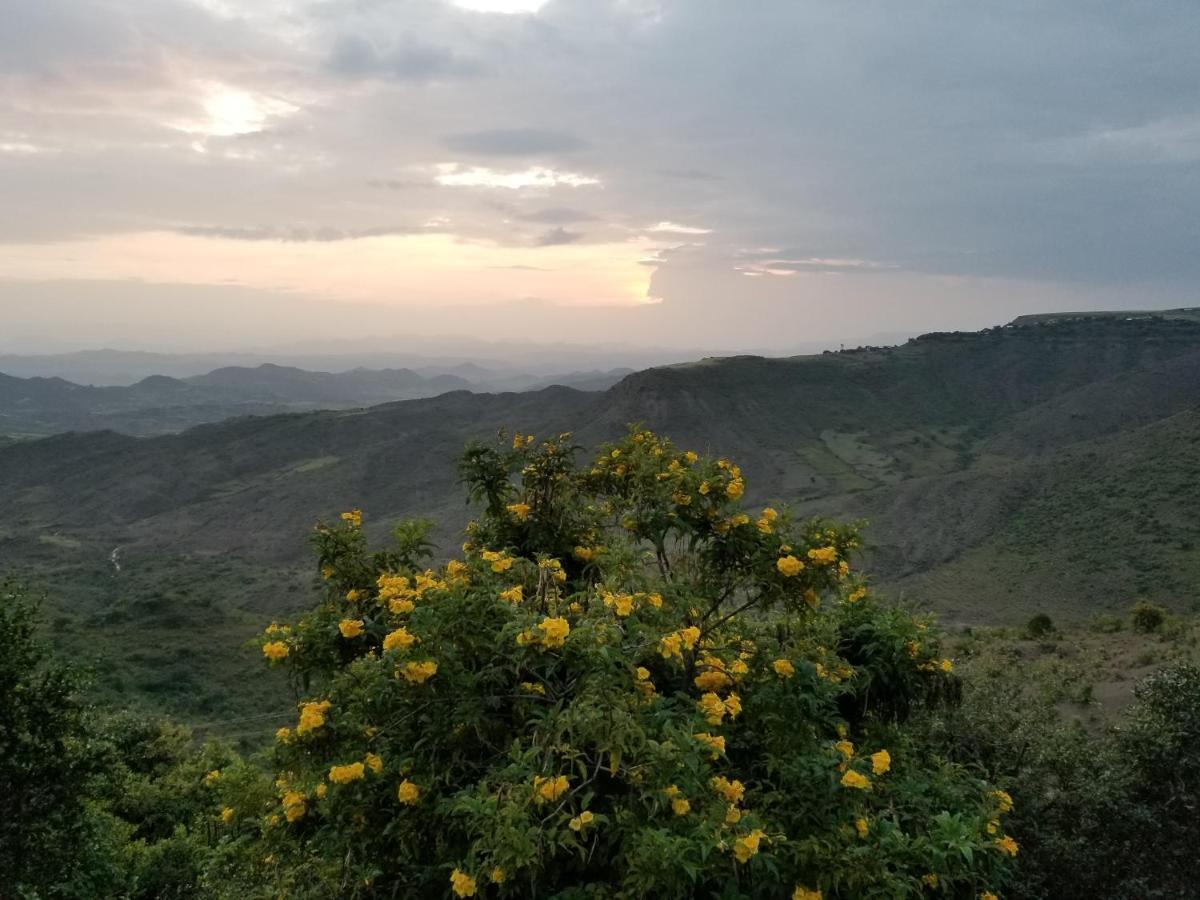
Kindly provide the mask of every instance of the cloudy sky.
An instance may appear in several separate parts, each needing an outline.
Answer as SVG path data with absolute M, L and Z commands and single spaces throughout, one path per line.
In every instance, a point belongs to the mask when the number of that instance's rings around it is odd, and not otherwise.
M 1002 3 L 774 0 L 15 0 L 4 5 L 0 44 L 0 344 L 6 349 L 101 345 L 210 350 L 328 337 L 432 334 L 783 351 L 806 343 L 992 324 L 1024 312 L 1071 308 L 1141 308 L 1200 304 L 1200 3 L 1016 0 Z

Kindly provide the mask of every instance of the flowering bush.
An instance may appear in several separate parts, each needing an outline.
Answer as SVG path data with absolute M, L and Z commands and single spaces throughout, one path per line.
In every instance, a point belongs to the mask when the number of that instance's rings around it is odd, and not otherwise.
M 851 565 L 858 541 L 854 528 L 794 520 L 785 510 L 741 508 L 746 481 L 737 465 L 684 452 L 649 432 L 636 429 L 581 468 L 567 434 L 544 442 L 519 434 L 498 446 L 471 446 L 460 464 L 471 497 L 483 506 L 458 559 L 427 568 L 423 527 L 400 528 L 394 549 L 370 552 L 357 509 L 315 532 L 325 596 L 318 607 L 291 626 L 272 625 L 261 642 L 266 665 L 289 667 L 311 693 L 274 746 L 275 789 L 270 796 L 225 794 L 216 778 L 214 802 L 233 843 L 248 848 L 239 895 L 335 896 L 756 897 L 987 897 L 1002 884 L 1018 845 L 1003 831 L 1009 796 L 932 754 L 905 731 L 909 712 L 954 700 L 957 681 L 925 622 L 878 604 Z

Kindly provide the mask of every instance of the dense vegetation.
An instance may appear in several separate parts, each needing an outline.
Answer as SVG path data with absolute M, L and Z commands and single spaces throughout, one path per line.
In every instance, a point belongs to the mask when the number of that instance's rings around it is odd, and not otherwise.
M 569 429 L 590 449 L 618 437 L 627 421 L 648 421 L 695 449 L 736 457 L 750 475 L 747 502 L 794 501 L 796 513 L 868 521 L 861 560 L 887 595 L 913 597 L 954 623 L 1018 624 L 1045 607 L 1062 623 L 1081 624 L 1097 612 L 1121 613 L 1139 596 L 1181 612 L 1200 594 L 1197 446 L 1200 441 L 1200 324 L 1184 321 L 1095 319 L 927 336 L 901 346 L 789 359 L 734 358 L 642 371 L 602 394 L 559 389 L 498 395 L 456 393 L 356 411 L 236 419 L 147 440 L 111 433 L 62 435 L 0 448 L 0 558 L 47 595 L 47 610 L 65 649 L 94 663 L 113 697 L 207 726 L 239 720 L 262 709 L 263 695 L 239 636 L 255 626 L 299 613 L 311 579 L 303 541 L 314 516 L 335 516 L 349 496 L 363 498 L 370 539 L 383 541 L 398 521 L 421 516 L 439 523 L 431 537 L 443 548 L 454 547 L 466 519 L 453 461 L 464 444 L 515 421 L 543 434 Z
M 947 647 L 928 620 L 880 602 L 856 566 L 855 529 L 793 516 L 784 508 L 742 508 L 745 480 L 734 462 L 702 458 L 638 429 L 579 469 L 568 437 L 471 447 L 459 469 L 480 511 L 460 557 L 430 568 L 427 524 L 405 523 L 374 551 L 357 510 L 314 532 L 322 597 L 308 613 L 269 628 L 258 645 L 269 667 L 288 672 L 301 700 L 270 747 L 242 760 L 220 744 L 196 745 L 185 729 L 88 704 L 78 672 L 51 654 L 26 591 L 10 583 L 0 593 L 0 832 L 0 886 L 19 897 L 639 896 L 778 897 L 1187 897 L 1199 875 L 1195 854 L 1200 774 L 1200 669 L 1172 664 L 1144 681 L 1118 730 L 1068 723 L 1041 692 L 1060 684 L 1062 671 L 1013 665 L 1009 643 L 974 634 Z M 1155 634 L 1173 626 L 1165 612 L 1143 605 L 1129 624 Z M 1028 627 L 1045 644 L 1057 633 L 1048 617 Z

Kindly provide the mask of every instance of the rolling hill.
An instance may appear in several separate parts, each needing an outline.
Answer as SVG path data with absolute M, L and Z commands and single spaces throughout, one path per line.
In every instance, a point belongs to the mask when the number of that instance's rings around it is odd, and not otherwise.
M 1200 322 L 1181 317 L 1041 319 L 979 332 L 927 335 L 899 346 L 785 359 L 737 357 L 645 370 L 600 393 L 554 387 L 528 393 L 474 394 L 461 391 L 363 409 L 240 418 L 161 437 L 137 438 L 114 433 L 68 434 L 0 447 L 0 560 L 51 591 L 60 640 L 95 654 L 110 690 L 144 696 L 194 720 L 243 708 L 255 692 L 278 689 L 262 678 L 252 652 L 231 651 L 266 620 L 308 604 L 311 581 L 305 537 L 312 522 L 355 504 L 365 509 L 371 535 L 380 540 L 400 517 L 427 516 L 443 523 L 437 537 L 450 549 L 467 517 L 453 464 L 464 443 L 507 427 L 543 434 L 572 431 L 581 444 L 594 445 L 638 421 L 694 449 L 733 456 L 747 473 L 749 502 L 791 501 L 801 513 L 867 520 L 865 563 L 882 589 L 966 623 L 1014 623 L 1042 610 L 1063 621 L 1126 608 L 1136 596 L 1186 608 L 1200 595 Z

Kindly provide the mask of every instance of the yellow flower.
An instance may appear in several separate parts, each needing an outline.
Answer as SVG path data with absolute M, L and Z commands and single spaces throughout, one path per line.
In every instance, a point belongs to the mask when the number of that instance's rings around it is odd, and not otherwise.
M 1007 792 L 1002 790 L 996 790 L 991 793 L 991 797 L 996 800 L 999 812 L 1003 814 L 1011 811 L 1013 807 L 1013 803 L 1011 795 Z
M 525 681 L 520 683 L 520 689 L 527 693 L 545 695 L 546 691 L 545 686 L 539 683 Z
M 365 774 L 365 768 L 363 762 L 357 762 L 340 766 L 331 766 L 328 777 L 330 781 L 336 784 L 346 784 L 363 778 Z
M 207 773 L 204 779 L 205 786 L 212 787 L 218 782 L 221 776 L 220 770 L 214 769 Z
M 688 464 L 693 464 L 699 459 L 698 455 L 694 452 L 689 450 L 683 455 Z
M 234 817 L 235 813 L 234 809 L 230 807 L 224 807 L 220 813 L 220 817 L 223 822 L 227 824 L 231 823 Z
M 494 867 L 490 874 L 490 881 L 496 884 L 500 884 L 505 881 L 506 875 L 505 870 L 501 867 Z
M 732 682 L 732 678 L 719 668 L 708 668 L 698 674 L 694 679 L 695 686 L 702 691 L 714 691 L 729 686 Z
M 514 605 L 520 604 L 523 600 L 523 586 L 518 585 L 499 593 L 499 599 Z
M 401 672 L 406 681 L 415 684 L 421 684 L 436 674 L 438 667 L 437 662 L 430 660 L 420 662 L 411 661 L 405 664 Z
M 980 892 L 978 900 L 999 900 L 999 898 L 993 893 L 989 891 L 985 891 L 981 893 Z
M 703 744 L 710 750 L 713 759 L 716 759 L 725 752 L 726 745 L 724 737 L 704 732 L 693 734 L 694 739 Z
M 910 658 L 915 658 L 919 655 L 920 647 L 917 642 L 910 640 L 905 643 L 905 648 Z
M 861 586 L 850 593 L 846 599 L 848 603 L 856 603 L 865 597 L 867 593 L 867 589 L 865 586 Z
M 415 608 L 415 604 L 411 599 L 403 598 L 394 599 L 389 602 L 389 610 L 394 614 L 409 614 L 413 612 Z
M 1000 824 L 999 820 L 993 819 L 986 824 L 986 830 L 989 835 L 995 835 L 999 833 L 1000 828 Z
M 677 631 L 661 638 L 659 644 L 659 651 L 661 656 L 668 659 L 672 657 L 681 655 L 681 647 L 682 641 Z
M 414 805 L 418 802 L 420 795 L 420 788 L 410 780 L 406 779 L 400 783 L 397 793 L 397 797 L 400 803 L 407 805 Z
M 323 782 L 317 786 L 315 790 L 315 795 L 318 799 L 322 799 L 326 796 L 327 792 L 327 785 Z
M 853 743 L 843 739 L 835 744 L 835 748 L 847 759 L 853 758 L 855 752 Z
M 700 712 L 704 715 L 707 722 L 711 725 L 719 725 L 726 714 L 726 705 L 715 692 L 705 692 L 697 703 Z
M 581 831 L 584 827 L 592 822 L 594 818 L 594 813 L 585 810 L 578 816 L 571 819 L 568 824 L 569 828 L 577 832 Z
M 535 776 L 533 782 L 535 801 L 539 804 L 556 801 L 569 789 L 569 777 L 564 775 L 547 778 Z
M 804 568 L 804 563 L 794 556 L 789 554 L 778 559 L 776 565 L 777 570 L 786 577 L 793 577 L 799 574 Z
M 685 798 L 677 798 L 672 799 L 671 806 L 673 811 L 676 816 L 685 816 L 690 810 L 690 802 Z
M 286 726 L 283 726 L 276 730 L 276 740 L 282 743 L 286 743 L 292 738 L 292 732 L 290 728 Z
M 745 788 L 742 782 L 736 779 L 730 780 L 722 776 L 716 776 L 711 779 L 710 783 L 714 790 L 724 798 L 727 803 L 734 804 L 740 803 L 744 796 Z
M 356 528 L 361 527 L 362 519 L 362 511 L 358 507 L 348 512 L 344 512 L 340 514 L 340 518 L 348 523 L 352 527 Z
M 342 619 L 339 624 L 339 630 L 342 636 L 348 639 L 356 637 L 362 634 L 364 622 L 360 619 L 353 620 L 349 619 Z
M 761 518 L 765 520 L 769 523 L 773 523 L 778 517 L 778 512 L 774 509 L 770 507 L 766 507 L 761 512 Z
M 808 605 L 812 608 L 815 608 L 819 603 L 819 599 L 815 591 L 811 587 L 804 592 L 803 598 Z
M 325 724 L 325 714 L 329 709 L 331 705 L 330 701 L 324 700 L 315 702 L 308 702 L 301 704 L 299 720 L 296 730 L 296 734 L 302 734 L 317 729 Z
M 709 493 L 710 487 L 709 483 L 706 481 L 702 481 L 698 488 L 698 492 L 702 495 L 706 495 Z
M 739 695 L 735 693 L 731 693 L 725 700 L 725 708 L 731 718 L 736 718 L 742 712 L 742 706 Z
M 681 630 L 678 633 L 685 649 L 692 650 L 699 639 L 701 633 L 698 627 L 692 626 Z
M 621 617 L 627 617 L 633 612 L 633 597 L 627 594 L 621 594 L 616 597 L 614 601 L 614 608 L 617 615 Z
M 730 805 L 727 809 L 724 819 L 725 824 L 732 825 L 740 821 L 743 813 L 736 805 Z
M 736 479 L 728 483 L 725 493 L 730 500 L 737 500 L 744 494 L 744 482 L 740 479 Z
M 953 669 L 953 663 L 949 658 L 945 658 L 939 661 L 938 666 L 941 671 L 945 673 L 950 673 Z
M 528 518 L 531 508 L 528 504 L 522 503 L 515 503 L 506 506 L 507 511 L 516 519 L 523 522 Z
M 513 560 L 514 559 L 502 556 L 492 561 L 490 566 L 493 572 L 501 573 L 511 568 L 513 564 Z
M 476 895 L 477 885 L 475 879 L 467 874 L 456 868 L 451 873 L 450 879 L 452 890 L 455 895 L 461 898 L 466 897 L 472 897 Z
M 274 641 L 263 645 L 262 650 L 265 657 L 272 661 L 278 661 L 286 658 L 289 654 L 289 649 L 286 643 L 279 641 Z
M 871 755 L 872 772 L 876 775 L 881 775 L 889 771 L 891 764 L 891 758 L 888 750 L 881 750 Z
M 635 671 L 635 675 L 638 681 L 647 681 L 650 677 L 650 671 L 644 667 L 638 666 Z
M 542 631 L 541 641 L 545 647 L 562 647 L 570 631 L 570 625 L 564 617 L 545 618 L 537 627 Z
M 305 796 L 301 792 L 295 791 L 289 791 L 282 796 L 282 804 L 286 820 L 290 823 L 297 821 L 305 815 L 306 809 Z
M 1007 835 L 995 842 L 996 847 L 1004 853 L 1012 857 L 1016 856 L 1019 848 L 1017 842 Z
M 870 830 L 868 821 L 864 818 L 860 817 L 855 820 L 855 827 L 857 832 L 861 838 L 866 838 L 868 835 Z
M 384 651 L 390 651 L 396 649 L 407 649 L 415 643 L 416 639 L 403 625 L 385 636 L 382 646 Z
M 767 835 L 760 829 L 755 829 L 748 834 L 737 839 L 734 844 L 734 855 L 738 862 L 743 864 L 759 852 L 760 841 Z
M 848 769 L 843 775 L 840 782 L 842 786 L 850 789 L 867 790 L 871 790 L 871 783 L 868 778 L 852 769 Z
M 646 602 L 650 604 L 653 607 L 657 609 L 661 608 L 663 604 L 663 598 L 661 594 L 657 593 L 650 593 L 646 595 Z
M 383 770 L 383 763 L 382 759 L 378 754 L 372 753 L 367 753 L 364 758 L 364 763 L 373 773 L 378 774 Z
M 795 673 L 795 667 L 789 660 L 780 658 L 774 661 L 772 665 L 775 672 L 779 677 L 785 679 L 793 677 Z
M 923 875 L 921 881 L 927 886 L 931 888 L 936 888 L 939 883 L 939 876 L 934 873 L 928 873 Z
M 810 890 L 806 888 L 797 886 L 792 894 L 792 900 L 823 900 L 821 890 Z
M 358 602 L 361 598 L 361 592 L 356 589 L 351 589 L 346 594 L 346 600 L 349 602 Z
M 597 550 L 579 545 L 574 547 L 573 554 L 579 561 L 588 562 L 595 558 Z
M 807 553 L 808 559 L 818 565 L 830 565 L 836 562 L 837 558 L 837 551 L 835 547 L 829 546 L 826 547 L 809 549 Z

